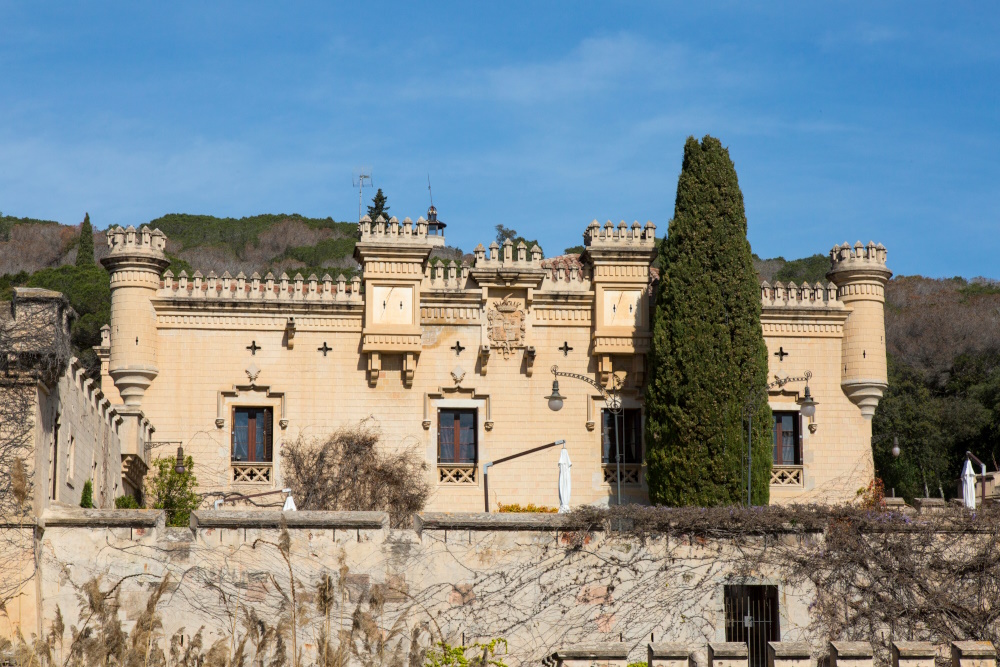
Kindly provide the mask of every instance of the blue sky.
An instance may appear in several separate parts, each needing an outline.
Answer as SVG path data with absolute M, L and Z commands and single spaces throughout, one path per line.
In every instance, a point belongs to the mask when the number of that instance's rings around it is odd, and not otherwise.
M 540 241 L 550 256 L 578 243 L 589 220 L 652 220 L 663 232 L 672 213 L 684 139 L 711 133 L 729 147 L 744 192 L 752 247 L 762 256 L 798 257 L 826 251 L 837 242 L 875 239 L 889 247 L 890 266 L 898 273 L 1000 277 L 1000 85 L 1000 6 L 988 2 L 676 3 L 505 2 L 501 3 L 99 3 L 0 2 L 0 212 L 77 223 L 88 210 L 96 225 L 139 224 L 170 211 L 235 216 L 277 211 L 353 221 L 358 215 L 352 172 L 369 165 L 396 216 L 416 218 L 427 210 L 427 174 L 451 243 L 469 251 L 502 223 Z

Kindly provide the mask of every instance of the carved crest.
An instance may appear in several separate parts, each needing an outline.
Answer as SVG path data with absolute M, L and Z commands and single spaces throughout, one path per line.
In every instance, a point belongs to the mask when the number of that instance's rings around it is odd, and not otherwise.
M 503 350 L 504 358 L 508 358 L 513 348 L 523 346 L 525 333 L 525 314 L 517 302 L 512 300 L 511 295 L 507 295 L 500 302 L 494 303 L 492 308 L 487 312 L 488 326 L 488 336 L 492 346 Z

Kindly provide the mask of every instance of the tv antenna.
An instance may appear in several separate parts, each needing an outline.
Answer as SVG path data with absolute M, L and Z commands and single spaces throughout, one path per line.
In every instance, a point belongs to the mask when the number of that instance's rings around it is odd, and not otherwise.
M 358 219 L 360 223 L 362 217 L 363 199 L 363 188 L 366 187 L 365 181 L 368 181 L 367 187 L 372 187 L 372 173 L 371 168 L 360 168 L 357 174 L 352 180 L 352 185 L 359 188 L 359 208 Z
M 428 188 L 430 200 L 430 204 L 432 208 L 433 206 L 433 197 L 430 178 L 428 173 L 427 179 L 428 183 Z

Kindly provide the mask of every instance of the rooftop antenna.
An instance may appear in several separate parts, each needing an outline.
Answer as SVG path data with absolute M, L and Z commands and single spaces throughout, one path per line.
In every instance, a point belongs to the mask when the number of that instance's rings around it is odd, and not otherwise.
M 430 204 L 433 208 L 433 198 L 430 178 L 428 173 L 427 179 L 428 181 L 428 188 L 430 199 Z
M 352 181 L 353 186 L 359 188 L 359 208 L 358 219 L 360 224 L 362 215 L 363 201 L 363 188 L 366 187 L 365 182 L 367 179 L 368 183 L 367 187 L 372 187 L 372 174 L 370 166 L 364 168 L 360 168 Z

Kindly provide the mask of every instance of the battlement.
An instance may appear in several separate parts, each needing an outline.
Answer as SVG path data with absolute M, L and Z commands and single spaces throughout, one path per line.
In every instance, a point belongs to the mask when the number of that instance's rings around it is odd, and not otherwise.
M 277 301 L 284 302 L 361 302 L 361 278 L 355 275 L 350 281 L 341 273 L 335 280 L 327 273 L 320 280 L 314 273 L 305 279 L 299 272 L 292 279 L 284 272 L 277 279 L 270 271 L 262 279 L 256 271 L 248 279 L 242 271 L 235 278 L 227 271 L 220 277 L 211 270 L 207 277 L 197 270 L 190 279 L 183 269 L 177 277 L 169 270 L 164 273 L 158 297 L 213 300 Z
M 460 289 L 466 286 L 470 271 L 470 266 L 464 262 L 458 264 L 453 259 L 446 264 L 433 264 L 429 263 L 425 270 L 425 278 L 431 289 Z
M 583 233 L 584 245 L 589 248 L 593 247 L 612 248 L 616 249 L 631 246 L 639 247 L 645 250 L 655 248 L 655 234 L 656 226 L 648 221 L 644 227 L 635 220 L 630 227 L 623 219 L 616 228 L 609 219 L 603 227 L 595 218 Z
M 158 229 L 151 229 L 144 225 L 138 231 L 131 225 L 125 228 L 119 226 L 108 230 L 106 236 L 111 255 L 148 255 L 163 258 L 166 244 L 166 235 Z
M 395 217 L 387 219 L 380 215 L 374 222 L 366 214 L 358 224 L 358 237 L 360 243 L 411 243 L 415 244 L 444 245 L 444 235 L 429 233 L 431 224 L 421 216 L 415 223 L 408 217 L 401 222 Z
M 530 250 L 530 255 L 526 244 L 522 240 L 515 247 L 511 239 L 506 239 L 502 246 L 493 241 L 487 250 L 481 243 L 473 250 L 475 267 L 491 267 L 521 265 L 541 268 L 542 249 L 535 244 Z
M 761 284 L 761 290 L 762 306 L 767 307 L 807 307 L 811 308 L 824 307 L 842 307 L 837 298 L 837 287 L 831 283 L 824 284 L 817 282 L 814 286 L 804 282 L 800 287 L 793 280 L 785 284 L 778 280 L 773 285 L 764 280 Z
M 542 266 L 547 270 L 549 279 L 554 282 L 560 283 L 565 282 L 583 282 L 588 276 L 589 270 L 580 262 L 579 255 L 564 255 L 551 258 L 542 261 Z
M 846 270 L 872 268 L 886 270 L 887 250 L 881 243 L 877 244 L 871 241 L 865 246 L 859 241 L 852 247 L 846 242 L 842 245 L 835 245 L 830 252 L 831 267 L 830 273 Z
M 110 427 L 115 427 L 121 423 L 122 419 L 116 408 L 105 395 L 100 387 L 92 379 L 87 377 L 86 370 L 76 357 L 72 357 L 69 362 L 67 373 L 68 380 L 84 399 L 89 406 L 94 415 L 98 415 L 101 420 Z M 148 430 L 152 428 L 146 419 L 143 426 Z

